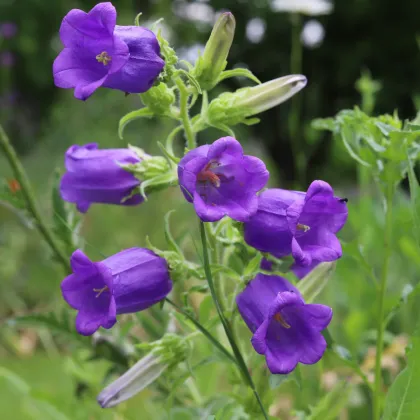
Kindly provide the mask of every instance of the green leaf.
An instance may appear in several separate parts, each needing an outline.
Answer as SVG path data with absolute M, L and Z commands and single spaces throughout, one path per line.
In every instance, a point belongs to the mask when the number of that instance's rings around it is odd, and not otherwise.
M 253 277 L 259 272 L 260 268 L 260 266 L 263 256 L 261 253 L 257 253 L 249 262 L 245 268 L 243 272 L 243 277 L 247 278 L 251 276 Z
M 218 83 L 228 78 L 235 77 L 245 77 L 251 80 L 252 80 L 258 84 L 261 84 L 261 82 L 250 70 L 243 68 L 237 68 L 231 70 L 223 71 L 220 75 L 217 82 Z
M 199 319 L 202 324 L 206 324 L 210 317 L 211 312 L 214 308 L 213 301 L 210 295 L 207 295 L 202 301 L 199 308 Z
M 411 204 L 414 229 L 414 235 L 416 239 L 417 243 L 420 249 L 420 217 L 418 212 L 420 201 L 419 202 L 420 197 L 419 193 L 420 189 L 420 186 L 415 173 L 414 168 L 414 163 L 409 156 L 407 146 L 405 152 L 408 163 L 408 175 L 410 191 L 410 198 Z
M 289 375 L 285 375 L 277 374 L 276 375 L 272 374 L 269 377 L 269 383 L 270 389 L 275 389 L 277 388 L 283 383 L 289 379 L 290 379 L 290 376 Z
M 60 192 L 61 172 L 56 169 L 54 176 L 51 200 L 52 198 L 53 220 L 53 231 L 55 234 L 62 242 L 68 255 L 70 255 L 76 248 L 80 248 L 82 245 L 82 238 L 80 234 L 80 231 L 82 220 L 74 205 L 66 202 L 62 199 Z
M 305 276 L 302 280 L 297 283 L 297 287 L 301 293 L 304 299 L 308 303 L 313 302 L 320 292 L 324 289 L 328 282 L 332 277 L 335 271 L 336 266 L 336 262 L 323 262 L 318 265 Z
M 346 405 L 348 401 L 350 395 L 351 389 L 351 385 L 346 381 L 341 381 L 328 393 L 320 400 L 316 406 L 311 408 L 311 414 L 307 418 L 310 420 L 336 420 L 342 410 Z
M 418 331 L 411 341 L 412 347 L 408 355 L 408 365 L 397 377 L 389 390 L 385 403 L 384 413 L 382 419 L 385 420 L 416 420 L 420 411 L 420 401 L 419 397 L 420 389 L 420 337 Z
M 74 319 L 70 316 L 68 312 L 64 310 L 59 317 L 56 313 L 35 314 L 7 319 L 7 323 L 10 327 L 25 326 L 40 328 L 46 328 L 49 330 L 65 337 L 76 344 L 90 347 L 90 339 L 77 333 L 74 327 Z
M 122 117 L 119 122 L 118 133 L 120 139 L 123 139 L 123 133 L 125 128 L 127 124 L 137 119 L 142 118 L 150 118 L 153 116 L 153 112 L 151 111 L 146 107 L 131 112 Z

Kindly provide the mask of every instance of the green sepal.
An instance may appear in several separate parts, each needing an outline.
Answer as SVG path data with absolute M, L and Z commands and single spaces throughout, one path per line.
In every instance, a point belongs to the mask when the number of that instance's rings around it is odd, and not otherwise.
M 141 12 L 137 14 L 134 21 L 136 27 L 137 25 L 138 27 L 141 26 L 140 23 L 140 17 L 141 17 L 143 13 Z
M 196 78 L 189 72 L 183 69 L 179 69 L 176 74 L 175 77 L 182 75 L 186 77 L 190 84 L 192 86 L 196 89 L 199 94 L 203 93 L 202 92 L 201 88 Z
M 154 86 L 145 92 L 140 94 L 141 99 L 146 108 L 147 108 L 151 111 L 153 115 L 160 116 L 164 116 L 173 117 L 177 114 L 172 109 L 172 105 L 174 104 L 176 99 L 173 90 L 164 83 L 159 83 L 158 85 Z
M 118 133 L 120 139 L 123 139 L 123 132 L 127 124 L 133 121 L 134 120 L 141 118 L 150 118 L 154 115 L 152 111 L 146 107 L 138 110 L 132 111 L 121 118 L 119 122 Z
M 245 68 L 238 68 L 230 70 L 224 71 L 220 74 L 217 83 L 219 83 L 224 80 L 233 77 L 244 77 L 249 79 L 257 83 L 257 84 L 261 84 L 261 81 L 249 70 Z
M 165 65 L 163 70 L 159 76 L 160 81 L 165 83 L 170 82 L 176 70 L 175 66 L 178 62 L 178 58 L 176 54 L 174 49 L 170 47 L 168 41 L 164 39 L 161 33 L 161 30 L 159 29 L 156 36 L 160 46 L 161 55 L 165 61 Z

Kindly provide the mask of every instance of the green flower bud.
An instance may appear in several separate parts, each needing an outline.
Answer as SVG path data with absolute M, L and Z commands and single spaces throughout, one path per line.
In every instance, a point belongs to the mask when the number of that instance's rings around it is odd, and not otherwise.
M 274 107 L 286 101 L 306 86 L 307 80 L 305 76 L 301 75 L 290 75 L 275 79 L 265 83 L 251 87 L 242 88 L 232 93 L 224 93 L 210 103 L 207 113 L 207 119 L 210 125 L 223 125 L 232 126 L 241 123 L 249 124 L 259 121 L 255 119 L 247 119 L 247 118 Z
M 140 360 L 119 378 L 106 387 L 98 396 L 97 400 L 103 409 L 113 407 L 130 398 L 144 389 L 162 375 L 165 370 L 172 368 L 186 359 L 188 351 L 188 346 L 185 338 L 172 334 L 167 334 L 162 339 L 152 343 L 147 343 L 140 346 L 150 351 L 147 355 Z
M 140 94 L 141 99 L 144 105 L 155 115 L 163 116 L 164 115 L 171 115 L 171 107 L 175 101 L 175 95 L 172 89 L 170 89 L 165 83 L 161 83 L 153 87 L 144 93 Z
M 227 57 L 231 47 L 233 40 L 236 24 L 234 16 L 229 12 L 221 14 L 221 15 L 215 24 L 202 56 L 198 58 L 196 65 L 193 71 L 193 75 L 197 80 L 203 90 L 211 90 L 219 81 L 219 77 L 226 67 L 227 63 Z
M 130 172 L 141 181 L 138 192 L 136 188 L 132 192 L 132 194 L 139 192 L 147 201 L 146 192 L 158 191 L 177 184 L 178 180 L 176 169 L 172 168 L 167 159 L 161 156 L 151 156 L 145 153 L 142 149 L 129 145 L 129 148 L 135 152 L 140 159 L 139 163 L 121 165 L 124 169 Z M 125 198 L 131 198 L 131 195 Z

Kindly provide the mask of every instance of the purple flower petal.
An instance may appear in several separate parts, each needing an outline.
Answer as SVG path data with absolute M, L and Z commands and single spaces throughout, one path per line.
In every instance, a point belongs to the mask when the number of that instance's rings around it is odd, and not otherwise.
M 205 222 L 221 220 L 226 215 L 238 221 L 246 221 L 257 211 L 258 201 L 256 194 L 267 183 L 269 174 L 263 162 L 256 157 L 244 156 L 241 144 L 231 137 L 218 139 L 211 146 L 202 146 L 187 153 L 178 165 L 178 174 L 180 186 L 184 195 L 189 202 L 193 201 L 197 215 Z
M 133 164 L 140 161 L 134 152 L 128 149 L 97 149 L 97 144 L 89 144 L 84 146 L 73 145 L 66 153 L 65 164 L 67 171 L 61 179 L 60 192 L 63 199 L 67 201 L 76 203 L 79 211 L 86 212 L 91 203 L 103 203 L 125 205 L 135 205 L 141 203 L 144 199 L 137 193 L 130 198 L 126 199 L 140 183 L 134 175 L 122 168 L 120 164 Z
M 316 363 L 322 356 L 326 348 L 326 343 L 320 331 L 327 327 L 332 317 L 332 310 L 327 306 L 315 304 L 306 305 L 298 291 L 286 280 L 276 276 L 268 276 L 259 274 L 251 281 L 243 292 L 237 296 L 236 300 L 240 314 L 250 329 L 254 333 L 251 341 L 254 348 L 259 354 L 265 355 L 268 368 L 274 374 L 286 374 L 292 371 L 298 363 L 311 364 Z
M 71 264 L 74 272 L 63 280 L 61 287 L 63 296 L 68 304 L 79 311 L 76 320 L 76 328 L 79 333 L 85 335 L 92 335 L 99 327 L 110 328 L 115 324 L 117 314 L 136 312 L 147 308 L 165 298 L 172 288 L 172 284 L 166 261 L 149 250 L 141 248 L 132 248 L 122 251 L 100 262 L 93 262 L 79 249 L 72 254 Z

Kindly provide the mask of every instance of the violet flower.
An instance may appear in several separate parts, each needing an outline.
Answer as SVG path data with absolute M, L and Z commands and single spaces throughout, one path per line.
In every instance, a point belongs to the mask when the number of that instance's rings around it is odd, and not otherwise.
M 211 145 L 201 146 L 188 152 L 179 163 L 178 170 L 179 183 L 184 196 L 189 202 L 193 202 L 197 214 L 204 222 L 211 222 L 219 220 L 226 215 L 238 221 L 247 221 L 257 210 L 258 200 L 256 193 L 266 185 L 269 175 L 264 163 L 256 157 L 244 155 L 242 147 L 238 141 L 231 137 L 225 137 L 217 140 Z
M 323 181 L 313 181 L 309 187 L 307 193 L 277 189 L 269 189 L 260 194 L 259 199 L 258 211 L 244 226 L 245 240 L 248 244 L 261 251 L 271 253 L 277 257 L 281 257 L 292 254 L 297 265 L 308 266 L 316 262 L 333 261 L 341 257 L 342 253 L 341 245 L 335 234 L 345 225 L 348 214 L 348 210 L 346 204 L 347 200 L 334 197 L 333 190 L 329 184 Z
M 141 203 L 143 199 L 140 194 L 136 194 L 131 197 L 127 198 L 140 183 L 134 175 L 122 168 L 120 164 L 133 164 L 140 161 L 139 157 L 132 150 L 126 149 L 98 149 L 97 143 L 91 143 L 83 146 L 73 145 L 67 151 L 65 157 L 65 165 L 67 172 L 62 176 L 60 187 L 61 198 L 66 201 L 76 203 L 79 211 L 85 213 L 92 203 L 103 203 L 125 205 L 135 205 Z
M 246 324 L 253 334 L 251 342 L 255 350 L 260 354 L 265 355 L 268 368 L 272 374 L 287 374 L 294 370 L 298 363 L 313 364 L 319 361 L 325 352 L 327 344 L 320 331 L 327 327 L 332 318 L 332 309 L 326 306 L 318 304 L 305 304 L 298 290 L 283 277 L 258 274 L 236 298 L 239 311 Z
M 16 24 L 12 22 L 5 22 L 0 24 L 0 36 L 6 39 L 9 39 L 14 37 L 17 33 L 18 29 Z
M 129 248 L 99 262 L 93 262 L 80 250 L 76 250 L 72 255 L 71 260 L 72 274 L 65 278 L 61 284 L 62 295 L 66 302 L 79 312 L 76 318 L 76 330 L 83 335 L 91 335 L 101 326 L 107 329 L 111 328 L 116 322 L 116 315 L 141 311 L 153 305 L 163 299 L 172 290 L 172 282 L 170 278 L 166 261 L 149 250 L 142 248 Z
M 60 53 L 54 62 L 53 67 L 54 81 L 57 86 L 63 88 L 75 88 L 74 94 L 77 99 L 86 100 L 97 88 L 104 87 L 121 90 L 127 93 L 142 93 L 151 88 L 164 66 L 164 62 L 160 56 L 160 46 L 154 33 L 146 28 L 134 26 L 116 26 L 117 13 L 113 5 L 109 1 L 97 5 L 88 13 L 78 9 L 71 10 L 63 19 L 60 30 L 60 38 L 65 48 Z
M 0 67 L 9 68 L 13 67 L 15 63 L 15 57 L 13 53 L 9 51 L 5 51 L 0 53 Z

